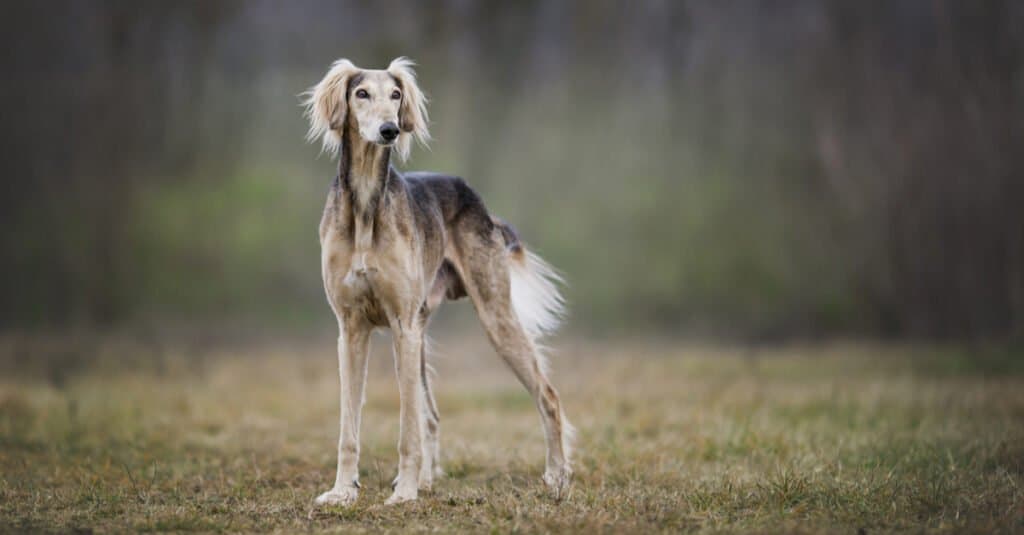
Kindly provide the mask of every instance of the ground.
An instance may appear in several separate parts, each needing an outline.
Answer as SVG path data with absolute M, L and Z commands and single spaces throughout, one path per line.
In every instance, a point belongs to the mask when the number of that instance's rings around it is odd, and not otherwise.
M 371 532 L 386 531 L 749 532 L 862 533 L 891 532 L 1024 532 L 1024 376 L 1016 359 L 987 358 L 968 349 L 835 343 L 757 349 L 662 341 L 554 342 L 553 373 L 569 416 L 580 429 L 572 495 L 556 503 L 542 486 L 543 452 L 541 429 L 533 403 L 480 340 L 441 341 L 436 361 L 445 475 L 415 503 L 384 507 L 397 462 L 397 393 L 386 339 L 379 339 L 374 355 L 363 422 L 362 491 L 355 507 L 315 509 L 312 500 L 333 483 L 338 414 L 336 365 L 331 343 L 273 344 L 249 351 L 163 358 L 161 366 L 88 367 L 58 381 L 12 375 L 0 379 L 0 530 Z

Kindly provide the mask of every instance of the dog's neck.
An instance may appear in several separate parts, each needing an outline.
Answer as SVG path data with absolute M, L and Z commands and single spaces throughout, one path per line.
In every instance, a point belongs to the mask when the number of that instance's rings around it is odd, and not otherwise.
M 341 155 L 339 163 L 339 177 L 343 187 L 351 197 L 353 208 L 357 213 L 374 209 L 374 205 L 380 201 L 380 194 L 384 191 L 390 172 L 390 162 L 391 148 L 383 146 L 363 140 L 354 125 L 349 125 L 343 130 Z
M 374 224 L 390 175 L 390 164 L 391 148 L 365 141 L 359 134 L 356 126 L 349 124 L 344 130 L 342 136 L 342 147 L 339 165 L 339 178 L 345 202 L 349 203 L 354 226 L 353 238 L 356 252 L 364 253 L 372 249 Z

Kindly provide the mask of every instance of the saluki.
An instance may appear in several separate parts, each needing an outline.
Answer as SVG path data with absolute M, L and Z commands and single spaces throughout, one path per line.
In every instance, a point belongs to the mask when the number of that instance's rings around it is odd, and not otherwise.
M 489 214 L 478 194 L 461 178 L 433 173 L 401 173 L 392 166 L 392 155 L 407 159 L 413 139 L 425 145 L 429 138 L 426 98 L 417 85 L 412 61 L 398 57 L 384 70 L 363 70 L 344 58 L 333 63 L 324 78 L 304 94 L 310 141 L 320 140 L 325 151 L 339 155 L 339 168 L 329 192 L 319 230 L 322 273 L 326 294 L 339 326 L 338 352 L 341 393 L 337 472 L 333 488 L 317 497 L 317 504 L 351 504 L 358 496 L 359 427 L 366 379 L 370 334 L 378 326 L 392 329 L 400 403 L 399 464 L 388 505 L 416 499 L 419 491 L 430 489 L 434 477 L 443 474 L 439 465 L 439 418 L 425 356 L 425 331 L 430 315 L 444 301 L 469 296 L 493 347 L 536 401 L 542 422 L 547 451 L 543 480 L 558 498 L 567 492 L 572 474 L 569 459 L 572 429 L 563 412 L 557 392 L 550 383 L 537 338 L 558 326 L 564 306 L 557 289 L 558 274 L 538 256 L 525 249 L 512 226 Z

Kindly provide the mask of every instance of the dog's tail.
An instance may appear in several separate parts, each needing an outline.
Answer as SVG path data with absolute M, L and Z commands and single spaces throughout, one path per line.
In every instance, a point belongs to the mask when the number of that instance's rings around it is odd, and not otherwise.
M 503 234 L 509 254 L 511 297 L 512 304 L 523 328 L 531 338 L 536 341 L 544 335 L 554 332 L 561 324 L 565 315 L 565 301 L 559 291 L 559 285 L 564 284 L 564 280 L 556 270 L 538 255 L 526 249 L 521 242 L 515 229 L 505 221 L 495 218 L 495 222 Z

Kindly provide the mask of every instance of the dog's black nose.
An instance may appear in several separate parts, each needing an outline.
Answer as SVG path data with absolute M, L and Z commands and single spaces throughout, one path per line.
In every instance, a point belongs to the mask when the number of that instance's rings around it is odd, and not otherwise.
M 380 128 L 380 134 L 383 139 L 389 142 L 394 140 L 399 134 L 399 128 L 395 123 L 391 122 L 385 122 Z

